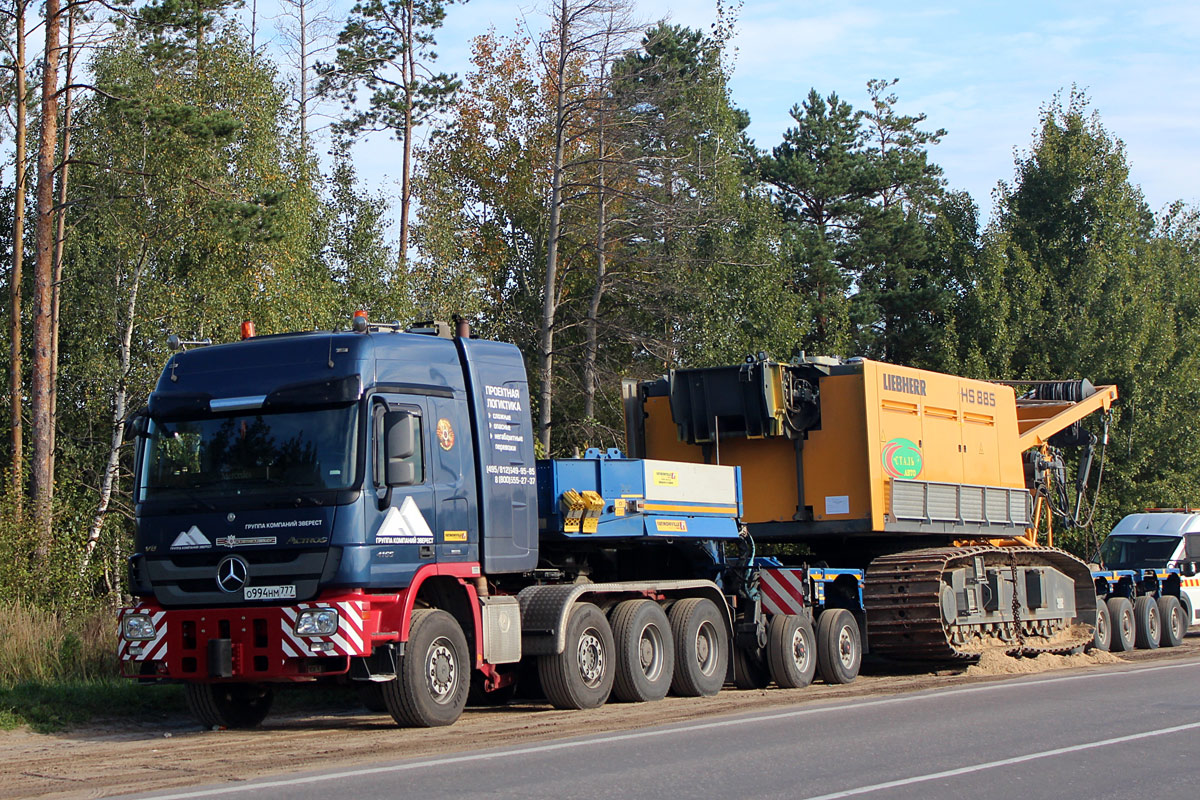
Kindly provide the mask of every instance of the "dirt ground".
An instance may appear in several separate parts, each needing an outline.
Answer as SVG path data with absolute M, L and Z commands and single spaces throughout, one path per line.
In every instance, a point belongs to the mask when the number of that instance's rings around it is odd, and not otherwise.
M 468 709 L 455 726 L 429 730 L 398 729 L 388 716 L 356 712 L 318 715 L 278 714 L 270 716 L 261 728 L 250 731 L 205 731 L 188 718 L 174 717 L 134 724 L 96 725 L 50 736 L 22 730 L 0 733 L 0 797 L 31 798 L 88 798 L 201 785 L 223 779 L 243 780 L 274 775 L 298 766 L 306 770 L 340 767 L 473 749 L 490 744 L 512 744 L 634 728 L 754 710 L 874 696 L 1000 679 L 996 676 L 1065 669 L 1079 671 L 1117 662 L 1164 661 L 1200 655 L 1200 634 L 1189 634 L 1182 647 L 1120 654 L 1095 653 L 1016 660 L 995 652 L 985 654 L 977 665 L 950 669 L 916 665 L 868 664 L 856 682 L 845 686 L 815 684 L 805 689 L 748 691 L 725 689 L 715 698 L 668 698 L 660 702 L 640 705 L 613 704 L 591 711 L 559 711 L 540 703 L 519 703 L 500 709 Z

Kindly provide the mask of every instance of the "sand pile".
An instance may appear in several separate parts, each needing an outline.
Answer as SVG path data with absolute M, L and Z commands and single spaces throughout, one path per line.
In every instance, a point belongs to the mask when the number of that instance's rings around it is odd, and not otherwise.
M 989 646 L 981 652 L 979 661 L 967 669 L 965 674 L 969 676 L 977 676 L 1038 673 L 1063 668 L 1119 663 L 1124 660 L 1109 652 L 1096 650 L 1072 655 L 1060 655 L 1042 654 L 1035 657 L 1016 658 L 1008 655 L 1005 651 L 1009 646 Z

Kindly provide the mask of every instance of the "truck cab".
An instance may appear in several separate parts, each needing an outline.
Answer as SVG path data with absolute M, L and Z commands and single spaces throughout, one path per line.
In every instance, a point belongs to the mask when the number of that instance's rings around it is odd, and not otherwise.
M 1117 573 L 1132 572 L 1141 576 L 1152 575 L 1165 585 L 1179 580 L 1179 598 L 1185 609 L 1189 626 L 1200 621 L 1200 512 L 1183 509 L 1153 509 L 1128 515 L 1119 521 L 1103 542 L 1095 560 L 1105 571 Z

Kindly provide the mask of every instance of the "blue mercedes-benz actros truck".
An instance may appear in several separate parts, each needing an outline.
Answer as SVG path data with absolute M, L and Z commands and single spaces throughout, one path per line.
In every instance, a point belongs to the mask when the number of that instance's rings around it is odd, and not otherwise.
M 742 499 L 738 467 L 622 458 L 616 450 L 563 460 L 536 460 L 525 367 L 515 346 L 453 334 L 443 322 L 408 329 L 370 324 L 360 315 L 351 330 L 272 335 L 176 352 L 169 359 L 145 409 L 129 423 L 135 443 L 136 539 L 128 576 L 136 604 L 121 611 L 119 655 L 125 675 L 145 681 L 183 682 L 192 713 L 207 726 L 246 727 L 262 721 L 278 683 L 353 681 L 368 704 L 407 726 L 445 725 L 457 719 L 471 694 L 483 701 L 508 696 L 525 661 L 557 708 L 596 707 L 613 696 L 630 701 L 716 693 L 729 676 L 742 685 L 806 686 L 819 666 L 811 609 L 826 580 L 853 591 L 829 636 L 837 655 L 820 661 L 826 680 L 851 681 L 859 669 L 861 572 L 790 569 L 756 559 L 739 521 Z

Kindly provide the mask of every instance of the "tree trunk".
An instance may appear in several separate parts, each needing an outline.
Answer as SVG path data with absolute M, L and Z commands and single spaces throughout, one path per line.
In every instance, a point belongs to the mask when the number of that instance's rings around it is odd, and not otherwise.
M 10 419 L 11 453 L 10 494 L 17 520 L 21 519 L 23 512 L 24 488 L 23 416 L 22 345 L 22 313 L 23 247 L 27 174 L 25 162 L 27 153 L 25 25 L 26 0 L 16 0 L 15 9 L 16 62 L 14 66 L 15 74 L 15 192 L 13 222 L 13 253 L 10 278 Z
M 551 196 L 543 306 L 539 340 L 539 375 L 540 387 L 538 436 L 546 457 L 550 455 L 553 363 L 553 340 L 556 305 L 556 283 L 558 244 L 561 213 L 566 116 L 566 87 L 568 35 L 568 0 L 560 0 L 559 17 L 559 51 L 556 57 L 554 77 L 556 81 L 555 106 L 555 140 L 552 175 Z
M 68 163 L 71 151 L 72 99 L 71 87 L 75 52 L 75 27 L 77 6 L 71 5 L 68 12 L 68 33 L 63 102 L 62 163 L 59 176 L 59 193 L 55 245 L 51 313 L 51 354 L 50 405 L 51 423 L 49 427 L 51 462 L 50 471 L 54 475 L 57 419 L 57 396 L 61 292 L 66 226 L 68 188 Z
M 307 128 L 308 106 L 308 79 L 307 56 L 308 35 L 306 19 L 307 2 L 300 2 L 298 6 L 299 20 L 299 41 L 300 55 L 299 96 L 301 156 L 307 164 L 308 156 L 308 133 Z
M 34 297 L 31 394 L 33 455 L 31 473 L 38 545 L 35 555 L 43 557 L 49 550 L 52 534 L 51 512 L 53 499 L 51 385 L 51 363 L 52 333 L 51 316 L 55 228 L 54 189 L 55 160 L 58 131 L 58 104 L 57 89 L 60 54 L 60 0 L 45 0 L 45 47 L 42 88 L 40 138 L 37 166 L 36 211 L 36 256 L 34 266 Z
M 403 34 L 405 50 L 403 56 L 404 104 L 402 175 L 401 180 L 401 211 L 399 245 L 399 264 L 403 270 L 407 260 L 411 195 L 410 179 L 412 154 L 414 91 L 416 77 L 415 73 L 414 30 L 415 26 L 413 0 L 407 0 L 404 11 Z
M 80 570 L 81 575 L 87 571 L 93 553 L 101 535 L 103 524 L 119 474 L 120 450 L 124 437 L 128 387 L 128 378 L 131 367 L 131 342 L 135 324 L 137 299 L 148 254 L 148 247 L 144 243 L 132 276 L 119 354 L 119 370 L 113 405 L 112 430 L 109 453 L 102 479 L 98 505 L 86 539 Z
M 598 166 L 597 173 L 596 280 L 588 310 L 585 326 L 586 332 L 583 372 L 584 384 L 584 418 L 589 419 L 595 418 L 595 397 L 597 386 L 596 366 L 598 346 L 598 314 L 605 287 L 606 273 L 606 222 L 605 145 L 604 113 L 601 109 L 598 121 L 598 141 L 597 148 Z

